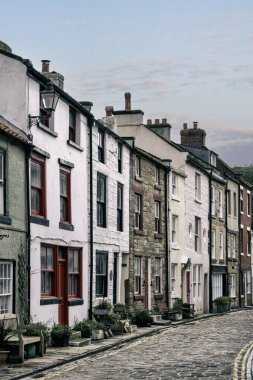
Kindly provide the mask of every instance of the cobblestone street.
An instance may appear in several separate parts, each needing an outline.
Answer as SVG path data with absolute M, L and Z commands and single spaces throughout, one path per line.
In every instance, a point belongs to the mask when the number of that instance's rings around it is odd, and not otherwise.
M 82 359 L 67 365 L 48 371 L 44 374 L 44 379 L 78 379 L 95 380 L 120 379 L 124 380 L 135 379 L 152 379 L 161 380 L 194 378 L 199 379 L 230 379 L 232 366 L 235 359 L 240 350 L 249 342 L 253 340 L 253 309 L 236 312 L 197 321 L 166 329 L 157 335 L 141 339 L 116 350 L 112 350 L 89 358 Z

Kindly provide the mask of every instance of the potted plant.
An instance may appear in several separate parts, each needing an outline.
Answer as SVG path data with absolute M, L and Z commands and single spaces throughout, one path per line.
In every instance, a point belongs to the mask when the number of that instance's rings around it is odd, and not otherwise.
M 85 320 L 84 318 L 84 320 L 76 322 L 73 328 L 73 330 L 82 332 L 81 333 L 81 338 L 90 338 L 92 334 L 92 330 L 95 330 L 102 326 L 102 330 L 104 326 L 103 327 L 101 323 L 98 324 L 98 322 L 94 320 Z
M 53 341 L 55 346 L 65 347 L 68 346 L 71 333 L 71 329 L 68 325 L 58 324 L 54 324 L 51 330 L 51 337 Z
M 126 305 L 122 303 L 116 303 L 113 307 L 114 312 L 119 313 L 125 313 L 126 311 Z
M 4 323 L 6 322 L 5 319 L 0 319 L 0 362 L 5 362 L 7 359 L 10 352 L 8 349 L 8 341 L 11 337 L 15 335 L 15 332 L 12 330 L 15 328 L 14 324 L 8 321 L 8 323 Z
M 139 327 L 146 327 L 151 326 L 152 321 L 152 317 L 150 312 L 147 310 L 140 310 L 135 312 L 133 317 L 132 319 L 135 324 Z
M 173 305 L 172 309 L 173 315 L 173 319 L 176 320 L 181 320 L 182 318 L 182 300 L 180 299 L 175 299 Z
M 104 333 L 105 327 L 102 323 L 95 321 L 91 321 L 93 322 L 91 328 L 91 336 L 92 340 L 100 340 L 104 338 Z
M 218 313 L 222 313 L 226 311 L 229 311 L 230 309 L 231 302 L 231 298 L 227 296 L 222 296 L 217 298 L 213 301 L 216 306 L 216 310 Z
M 110 300 L 105 298 L 101 300 L 99 300 L 93 307 L 95 316 L 96 315 L 103 315 L 108 314 L 112 312 L 113 306 Z
M 48 344 L 50 338 L 50 334 L 49 329 L 46 324 L 45 324 L 41 322 L 37 322 L 35 323 L 32 322 L 25 326 L 26 333 L 25 331 L 24 335 L 27 336 L 38 336 L 42 332 L 44 339 L 44 353 L 46 352 L 46 348 Z

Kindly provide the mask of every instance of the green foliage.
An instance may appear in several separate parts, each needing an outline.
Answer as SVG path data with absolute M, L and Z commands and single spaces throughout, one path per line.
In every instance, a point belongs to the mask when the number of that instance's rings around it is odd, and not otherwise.
M 15 335 L 15 332 L 13 332 L 13 329 L 15 329 L 15 323 L 9 321 L 4 319 L 1 319 L 0 322 L 0 348 L 4 348 L 10 338 Z
M 219 297 L 217 298 L 213 301 L 215 305 L 230 305 L 231 303 L 231 298 L 227 296 L 222 296 L 224 297 Z
M 137 326 L 142 327 L 147 326 L 147 325 L 152 323 L 152 318 L 150 312 L 147 310 L 139 310 L 141 311 L 136 311 L 132 317 L 132 320 Z
M 49 329 L 46 324 L 45 324 L 41 322 L 36 322 L 38 323 L 31 323 L 25 327 L 26 331 L 24 334 L 24 335 L 29 336 L 38 336 L 40 332 L 41 330 L 44 336 L 45 342 L 48 342 L 50 334 Z
M 182 299 L 178 298 L 180 299 L 175 299 L 175 301 L 174 301 L 172 309 L 180 314 L 182 314 Z
M 242 178 L 250 184 L 253 185 L 253 168 L 252 166 L 249 166 L 245 167 L 236 167 L 232 169 L 238 174 L 241 175 Z
M 94 320 L 83 320 L 81 321 L 77 321 L 74 326 L 73 329 L 73 330 L 82 332 L 81 333 L 81 336 L 84 337 L 90 337 L 92 330 L 103 330 L 105 329 L 105 325 L 102 323 L 98 322 Z
M 54 324 L 51 330 L 51 336 L 53 339 L 59 337 L 66 336 L 70 336 L 71 334 L 71 329 L 68 325 L 58 324 Z
M 103 300 L 99 300 L 94 306 L 94 309 L 101 309 L 112 310 L 113 308 L 113 306 L 110 300 L 108 299 L 101 299 Z

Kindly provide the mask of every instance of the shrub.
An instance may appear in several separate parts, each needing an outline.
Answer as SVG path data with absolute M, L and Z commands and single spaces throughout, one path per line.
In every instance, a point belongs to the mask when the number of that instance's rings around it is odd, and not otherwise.
M 230 305 L 231 302 L 231 298 L 227 296 L 222 296 L 224 297 L 219 297 L 217 298 L 213 301 L 215 305 Z
M 94 309 L 101 309 L 112 310 L 113 308 L 113 306 L 110 300 L 105 298 L 101 300 L 100 300 L 94 305 Z
M 60 337 L 65 335 L 66 336 L 70 336 L 71 334 L 71 329 L 68 325 L 58 324 L 54 324 L 51 330 L 51 335 L 53 339 L 56 337 Z
M 76 322 L 73 328 L 73 330 L 82 332 L 81 333 L 81 337 L 85 338 L 83 337 L 89 338 L 91 335 L 92 330 L 104 330 L 105 328 L 104 324 L 96 321 L 94 320 L 83 320 L 81 321 Z
M 136 311 L 132 319 L 135 323 L 136 325 L 140 327 L 144 327 L 152 323 L 152 318 L 150 312 L 147 310 L 142 310 L 140 311 Z
M 24 335 L 29 336 L 35 336 L 39 335 L 40 331 L 42 331 L 44 338 L 45 342 L 48 342 L 50 334 L 49 331 L 49 329 L 46 324 L 45 324 L 41 322 L 36 322 L 38 323 L 31 323 L 25 327 L 26 331 L 24 334 Z

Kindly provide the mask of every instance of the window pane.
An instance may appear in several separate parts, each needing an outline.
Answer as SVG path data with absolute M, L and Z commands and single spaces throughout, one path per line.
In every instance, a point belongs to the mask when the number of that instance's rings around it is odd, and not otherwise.
M 73 252 L 71 251 L 70 251 L 68 253 L 68 270 L 69 272 L 73 272 L 73 258 L 74 260 L 73 256 Z
M 73 267 L 73 271 L 78 273 L 79 271 L 79 253 L 80 252 L 76 251 L 74 253 L 74 260 Z
M 0 181 L 3 181 L 4 179 L 4 156 L 1 152 L 0 154 Z
M 32 161 L 31 164 L 31 185 L 36 187 L 41 188 L 41 164 L 40 164 L 37 162 Z
M 45 247 L 41 247 L 41 269 L 46 269 L 46 249 Z
M 67 199 L 62 197 L 60 199 L 60 217 L 62 220 L 66 220 L 67 218 Z
M 53 255 L 54 253 L 53 248 L 49 247 L 51 248 L 47 248 L 47 269 L 53 269 L 54 265 L 53 264 Z
M 67 196 L 67 178 L 66 174 L 62 173 L 60 173 L 60 194 L 64 196 Z

